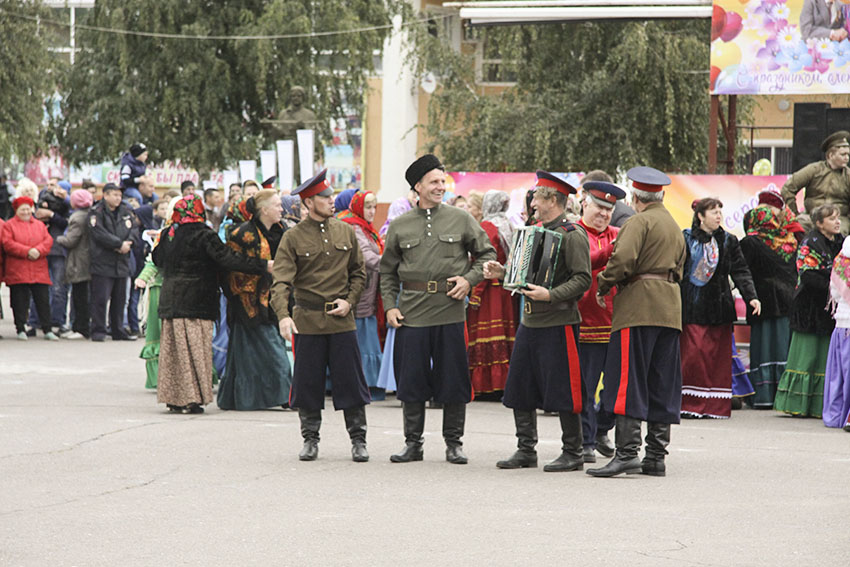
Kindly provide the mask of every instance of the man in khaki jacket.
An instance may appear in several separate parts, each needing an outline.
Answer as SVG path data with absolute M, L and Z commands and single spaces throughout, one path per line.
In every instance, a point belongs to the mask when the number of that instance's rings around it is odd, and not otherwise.
M 615 457 L 604 467 L 586 471 L 593 476 L 604 477 L 638 473 L 665 476 L 664 458 L 670 438 L 670 424 L 679 423 L 682 383 L 679 338 L 681 330 L 681 300 L 678 282 L 681 278 L 686 254 L 685 242 L 681 230 L 663 204 L 663 187 L 671 182 L 665 174 L 650 167 L 636 167 L 626 173 L 633 183 L 633 205 L 638 214 L 630 218 L 620 230 L 611 256 L 604 271 L 598 274 L 597 300 L 602 306 L 610 290 L 616 285 L 619 289 L 613 300 L 612 333 L 605 366 L 603 404 L 616 414 Z M 641 441 L 641 421 L 648 421 L 646 456 L 642 462 L 637 459 Z

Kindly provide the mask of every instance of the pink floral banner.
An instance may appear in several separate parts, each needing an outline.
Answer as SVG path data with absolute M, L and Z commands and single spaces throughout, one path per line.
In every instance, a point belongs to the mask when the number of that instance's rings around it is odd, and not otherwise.
M 850 93 L 850 0 L 715 0 L 713 6 L 711 41 L 710 94 L 795 94 Z

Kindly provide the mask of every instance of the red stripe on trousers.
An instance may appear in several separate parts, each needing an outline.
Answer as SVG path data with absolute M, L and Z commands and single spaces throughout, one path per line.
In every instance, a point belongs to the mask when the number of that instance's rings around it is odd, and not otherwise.
M 630 328 L 625 328 L 620 331 L 620 337 L 621 341 L 620 348 L 620 355 L 621 359 L 620 366 L 620 381 L 615 405 L 614 409 L 614 413 L 620 415 L 625 415 L 629 370 L 629 352 L 630 332 Z
M 568 365 L 574 413 L 580 413 L 583 407 L 582 400 L 582 385 L 579 358 L 572 326 L 567 325 L 565 329 L 568 359 Z

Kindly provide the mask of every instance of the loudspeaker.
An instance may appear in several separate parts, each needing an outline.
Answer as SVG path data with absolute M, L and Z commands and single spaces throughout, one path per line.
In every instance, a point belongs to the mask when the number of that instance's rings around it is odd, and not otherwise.
M 837 131 L 842 130 L 850 131 L 850 108 L 831 108 L 826 111 L 826 121 L 827 123 L 825 137 Z
M 823 156 L 820 146 L 827 133 L 827 112 L 831 106 L 827 103 L 794 103 L 794 122 L 792 160 L 792 170 L 797 171 L 810 163 L 822 160 Z

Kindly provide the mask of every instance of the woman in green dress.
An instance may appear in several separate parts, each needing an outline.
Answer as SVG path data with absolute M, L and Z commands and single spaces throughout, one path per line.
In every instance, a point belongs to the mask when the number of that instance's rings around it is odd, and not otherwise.
M 147 311 L 147 320 L 145 334 L 145 344 L 139 356 L 146 361 L 146 377 L 145 389 L 156 389 L 157 385 L 159 351 L 161 327 L 158 311 L 160 290 L 162 285 L 162 276 L 160 271 L 153 263 L 149 254 L 145 266 L 135 281 L 135 287 L 147 289 L 148 306 Z

